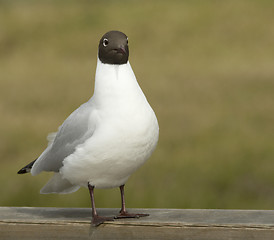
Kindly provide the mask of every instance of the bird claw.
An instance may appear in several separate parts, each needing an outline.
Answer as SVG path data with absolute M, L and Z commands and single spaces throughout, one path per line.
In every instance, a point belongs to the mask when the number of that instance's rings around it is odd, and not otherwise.
M 115 219 L 131 218 L 137 218 L 149 216 L 149 214 L 142 214 L 136 213 L 138 214 L 125 212 L 120 212 L 120 214 L 116 216 L 115 215 Z

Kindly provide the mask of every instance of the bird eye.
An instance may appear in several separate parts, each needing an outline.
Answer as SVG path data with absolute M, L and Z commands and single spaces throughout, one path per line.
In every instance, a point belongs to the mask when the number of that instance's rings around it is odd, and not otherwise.
M 107 46 L 109 42 L 107 38 L 104 38 L 103 41 L 103 46 L 106 47 Z
M 127 38 L 127 45 L 128 43 L 128 36 Z

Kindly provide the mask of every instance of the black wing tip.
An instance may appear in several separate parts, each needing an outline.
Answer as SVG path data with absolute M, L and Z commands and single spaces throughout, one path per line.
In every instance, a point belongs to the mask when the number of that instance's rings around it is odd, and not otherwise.
M 17 173 L 18 174 L 24 174 L 29 172 L 31 171 L 29 171 L 25 168 L 20 169 Z
M 30 172 L 32 167 L 34 163 L 37 159 L 36 159 L 30 163 L 18 171 L 17 174 L 22 174 L 29 173 Z

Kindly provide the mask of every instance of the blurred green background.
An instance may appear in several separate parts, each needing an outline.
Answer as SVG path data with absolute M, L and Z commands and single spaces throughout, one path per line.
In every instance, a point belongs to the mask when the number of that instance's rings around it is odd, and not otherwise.
M 147 163 L 130 178 L 126 186 L 127 207 L 170 208 L 216 208 L 273 209 L 274 203 L 274 10 L 274 2 L 266 0 L 195 1 L 161 1 L 157 0 L 121 1 L 7 1 L 0 1 L 0 157 L 1 165 L 0 184 L 0 206 L 45 206 L 68 207 L 90 207 L 90 201 L 87 188 L 69 195 L 40 195 L 39 190 L 52 174 L 46 173 L 33 177 L 29 174 L 17 175 L 19 169 L 40 155 L 47 144 L 46 137 L 49 132 L 54 132 L 67 116 L 81 104 L 90 98 L 93 91 L 98 41 L 105 32 L 111 30 L 121 30 L 129 36 L 130 52 L 130 62 L 141 86 L 157 115 L 160 126 L 160 139 L 156 151 Z M 96 207 L 120 207 L 120 197 L 118 189 L 96 190 Z

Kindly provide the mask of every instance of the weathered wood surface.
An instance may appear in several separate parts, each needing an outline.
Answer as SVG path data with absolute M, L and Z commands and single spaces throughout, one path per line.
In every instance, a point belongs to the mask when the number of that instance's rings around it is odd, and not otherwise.
M 205 210 L 153 209 L 130 209 L 131 212 L 144 213 L 149 213 L 151 216 L 137 219 L 129 219 L 117 220 L 103 224 L 98 227 L 93 227 L 90 225 L 91 219 L 91 210 L 84 208 L 40 208 L 18 207 L 0 207 L 0 239 L 120 239 L 194 239 L 210 240 L 235 239 L 274 239 L 274 210 Z M 119 209 L 98 209 L 98 213 L 105 216 L 113 216 L 118 213 Z

